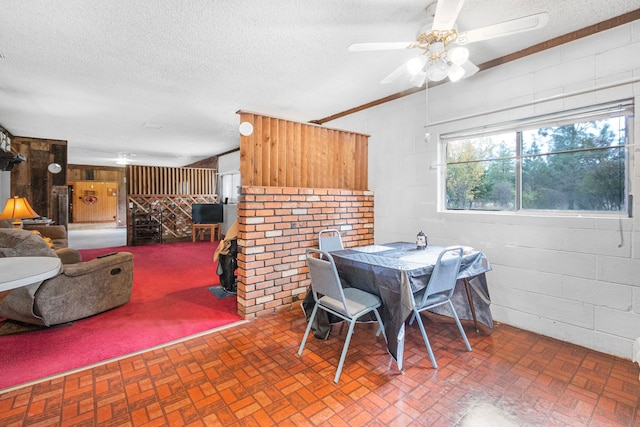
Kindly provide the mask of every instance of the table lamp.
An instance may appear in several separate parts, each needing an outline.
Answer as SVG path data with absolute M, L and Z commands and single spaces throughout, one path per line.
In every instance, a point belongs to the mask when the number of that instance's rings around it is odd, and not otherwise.
M 13 228 L 18 229 L 22 228 L 22 224 L 21 219 L 30 218 L 38 218 L 40 215 L 34 211 L 25 197 L 14 196 L 8 199 L 3 210 L 0 214 L 0 219 L 13 219 Z

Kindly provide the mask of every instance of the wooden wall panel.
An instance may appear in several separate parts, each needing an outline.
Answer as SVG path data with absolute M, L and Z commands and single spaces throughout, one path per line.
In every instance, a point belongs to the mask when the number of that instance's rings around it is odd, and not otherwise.
M 82 181 L 70 182 L 73 187 L 73 216 L 72 221 L 76 223 L 112 222 L 116 220 L 118 203 L 117 182 Z
M 12 149 L 27 158 L 26 162 L 17 164 L 11 172 L 11 195 L 26 197 L 36 212 L 40 215 L 53 219 L 58 224 L 67 225 L 66 216 L 59 216 L 59 204 L 58 191 L 66 185 L 67 175 L 67 141 L 24 137 L 14 137 L 11 142 Z M 62 171 L 57 174 L 52 174 L 46 168 L 52 162 L 59 163 L 62 167 Z M 4 201 L 0 202 L 4 207 Z
M 68 179 L 69 183 L 81 181 L 115 182 L 117 194 L 116 196 L 117 202 L 115 223 L 117 227 L 126 227 L 127 218 L 127 192 L 125 174 L 125 167 L 118 167 L 83 165 L 70 164 L 68 167 Z M 76 200 L 73 200 L 74 204 L 78 204 Z
M 252 135 L 240 137 L 241 180 L 242 186 L 293 187 L 314 188 L 335 188 L 355 190 L 368 190 L 367 169 L 368 135 L 331 129 L 316 125 L 299 123 L 247 112 L 239 112 L 241 122 L 250 122 L 254 129 Z

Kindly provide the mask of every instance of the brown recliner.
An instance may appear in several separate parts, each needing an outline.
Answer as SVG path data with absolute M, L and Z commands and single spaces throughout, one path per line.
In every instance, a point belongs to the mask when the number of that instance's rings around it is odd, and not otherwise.
M 0 316 L 27 323 L 48 326 L 69 322 L 100 313 L 128 302 L 130 298 L 133 284 L 133 255 L 128 252 L 119 252 L 85 262 L 80 261 L 81 257 L 77 251 L 68 248 L 62 249 L 56 254 L 41 237 L 29 231 L 0 228 L 0 256 L 59 256 L 63 262 L 63 271 L 57 275 L 40 283 L 36 283 L 12 290 L 0 304 Z
M 29 224 L 23 225 L 23 229 L 35 231 L 39 232 L 42 236 L 50 239 L 54 249 L 67 248 L 68 244 L 67 230 L 64 225 L 50 225 Z M 12 223 L 8 220 L 0 220 L 0 228 L 13 228 Z
M 24 230 L 37 231 L 44 237 L 50 238 L 53 245 L 53 249 L 68 248 L 68 240 L 66 227 L 63 225 L 24 225 Z

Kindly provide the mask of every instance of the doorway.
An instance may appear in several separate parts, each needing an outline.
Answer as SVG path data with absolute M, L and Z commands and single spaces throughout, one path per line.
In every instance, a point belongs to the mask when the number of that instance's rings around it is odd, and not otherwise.
M 117 216 L 117 204 L 118 198 L 116 182 L 85 181 L 75 181 L 68 184 L 72 187 L 71 196 L 69 199 L 70 209 L 70 222 L 76 223 L 104 223 L 111 222 L 115 223 Z

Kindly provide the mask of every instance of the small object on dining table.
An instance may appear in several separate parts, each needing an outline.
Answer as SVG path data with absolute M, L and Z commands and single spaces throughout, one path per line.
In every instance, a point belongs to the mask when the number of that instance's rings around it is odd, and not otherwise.
M 426 249 L 427 245 L 427 237 L 423 231 L 420 231 L 417 235 L 416 239 L 416 243 L 417 249 Z

